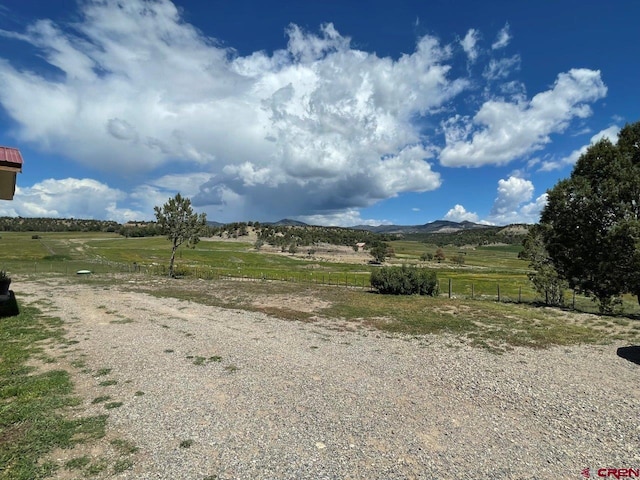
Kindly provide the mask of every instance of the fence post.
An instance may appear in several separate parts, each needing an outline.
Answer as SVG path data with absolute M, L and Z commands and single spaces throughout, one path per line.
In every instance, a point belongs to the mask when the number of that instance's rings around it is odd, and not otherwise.
M 500 286 L 498 282 L 497 287 L 497 299 L 499 303 L 501 299 L 500 290 Z
M 518 301 L 518 303 L 521 303 L 521 293 L 522 287 L 520 286 L 519 285 Z
M 471 299 L 474 299 L 474 285 L 472 282 L 471 287 Z
M 448 281 L 448 298 L 451 298 L 452 296 L 452 281 L 451 277 Z

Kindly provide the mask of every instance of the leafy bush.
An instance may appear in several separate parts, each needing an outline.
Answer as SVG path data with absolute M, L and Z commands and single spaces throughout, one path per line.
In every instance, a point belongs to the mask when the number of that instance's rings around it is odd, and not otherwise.
M 374 270 L 371 275 L 371 284 L 380 294 L 407 295 L 416 294 L 434 296 L 437 294 L 437 278 L 435 272 L 404 265 L 400 267 L 384 267 Z

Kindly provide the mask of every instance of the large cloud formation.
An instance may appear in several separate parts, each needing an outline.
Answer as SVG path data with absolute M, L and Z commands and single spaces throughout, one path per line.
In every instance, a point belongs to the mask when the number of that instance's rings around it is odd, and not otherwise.
M 414 51 L 394 59 L 355 49 L 331 24 L 324 24 L 316 35 L 291 24 L 285 49 L 242 56 L 184 22 L 177 7 L 168 0 L 88 0 L 80 3 L 81 17 L 75 24 L 60 26 L 48 20 L 37 21 L 24 32 L 0 31 L 1 35 L 36 47 L 45 63 L 36 70 L 0 59 L 0 103 L 15 123 L 19 139 L 96 169 L 126 176 L 132 173 L 193 173 L 192 196 L 195 206 L 231 211 L 236 218 L 275 218 L 284 215 L 318 218 L 352 217 L 358 209 L 406 192 L 424 192 L 439 188 L 442 178 L 432 165 L 469 166 L 506 163 L 536 150 L 549 141 L 550 134 L 562 131 L 572 119 L 590 114 L 588 102 L 601 98 L 607 92 L 598 71 L 575 70 L 559 75 L 553 88 L 526 101 L 519 93 L 510 101 L 491 97 L 473 117 L 454 116 L 441 123 L 440 118 L 451 111 L 451 100 L 475 84 L 468 77 L 452 78 L 453 57 L 458 53 L 473 61 L 479 58 L 480 33 L 472 29 L 461 43 L 446 46 L 430 35 L 418 39 Z M 494 58 L 492 52 L 506 48 L 511 38 L 507 24 L 493 43 L 488 77 L 503 80 L 519 63 L 519 57 Z M 144 184 L 141 191 L 164 192 L 150 184 Z M 446 144 L 439 138 L 444 131 Z
M 149 171 L 172 162 L 212 173 L 193 200 L 197 205 L 218 204 L 239 198 L 256 208 L 309 214 L 363 206 L 408 191 L 428 191 L 440 186 L 440 175 L 430 168 L 435 151 L 425 143 L 412 118 L 439 108 L 464 88 L 466 81 L 448 79 L 449 66 L 445 64 L 450 52 L 432 37 L 421 37 L 414 52 L 396 60 L 353 49 L 348 38 L 339 34 L 332 24 L 323 25 L 318 35 L 309 34 L 294 25 L 288 27 L 288 48 L 271 53 L 257 52 L 241 58 L 181 20 L 179 11 L 169 0 L 116 2 L 110 0 L 83 3 L 83 19 L 69 31 L 43 19 L 21 34 L 3 33 L 39 48 L 54 73 L 45 75 L 18 69 L 6 61 L 0 61 L 0 102 L 19 127 L 20 140 L 32 142 L 96 168 L 120 172 Z

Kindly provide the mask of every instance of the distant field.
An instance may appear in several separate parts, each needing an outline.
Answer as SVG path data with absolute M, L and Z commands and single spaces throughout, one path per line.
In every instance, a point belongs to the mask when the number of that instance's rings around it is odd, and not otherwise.
M 112 233 L 65 232 L 61 233 L 18 232 L 1 232 L 0 237 L 0 269 L 6 269 L 11 275 L 53 273 L 72 275 L 79 270 L 89 270 L 95 273 L 137 272 L 158 275 L 166 274 L 170 253 L 170 243 L 163 237 L 126 238 Z M 195 249 L 180 248 L 176 260 L 177 272 L 182 275 L 211 279 L 231 277 L 259 280 L 278 280 L 308 284 L 329 284 L 368 288 L 370 272 L 375 267 L 367 265 L 365 254 L 360 263 L 320 260 L 306 253 L 308 247 L 301 247 L 298 255 L 268 253 L 256 251 L 252 244 L 235 241 L 207 240 L 199 243 Z M 435 252 L 437 246 L 415 241 L 395 241 L 390 243 L 396 255 L 388 261 L 394 264 L 414 264 L 437 270 L 441 295 L 461 298 L 494 299 L 529 302 L 536 301 L 536 296 L 527 277 L 528 263 L 517 258 L 521 247 L 514 245 L 500 245 L 471 248 L 445 247 L 446 260 L 442 262 L 420 262 L 422 253 Z M 581 309 L 594 312 L 595 308 L 589 299 L 578 297 L 575 304 Z M 625 311 L 633 313 L 639 311 L 634 297 L 625 300 Z M 464 263 L 460 265 L 450 261 L 456 255 L 464 257 Z M 567 302 L 572 303 L 571 292 L 567 292 Z

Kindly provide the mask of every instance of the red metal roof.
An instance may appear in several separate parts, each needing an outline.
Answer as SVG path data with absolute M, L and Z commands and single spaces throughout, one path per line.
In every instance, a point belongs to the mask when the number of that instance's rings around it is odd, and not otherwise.
M 7 147 L 0 146 L 0 166 L 18 168 L 22 169 L 23 159 L 20 152 L 17 148 Z

